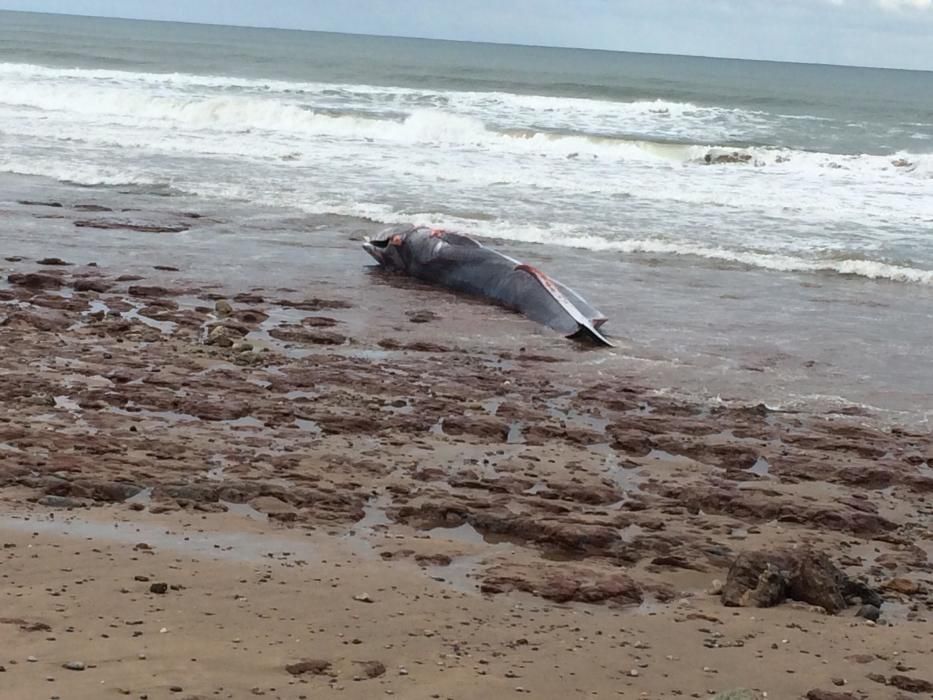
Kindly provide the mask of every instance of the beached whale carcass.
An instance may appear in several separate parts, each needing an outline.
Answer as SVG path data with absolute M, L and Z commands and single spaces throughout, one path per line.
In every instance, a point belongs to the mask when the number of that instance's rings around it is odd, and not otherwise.
M 367 240 L 363 247 L 381 266 L 462 293 L 482 297 L 514 310 L 571 338 L 591 341 L 606 346 L 612 345 L 598 330 L 607 319 L 575 292 L 535 268 L 500 253 L 463 234 L 417 226 L 406 225 L 388 229 L 376 238 Z

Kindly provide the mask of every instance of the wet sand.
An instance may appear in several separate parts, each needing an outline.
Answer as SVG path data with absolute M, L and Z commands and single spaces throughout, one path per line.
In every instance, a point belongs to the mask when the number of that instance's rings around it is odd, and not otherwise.
M 32 235 L 19 251 L 6 249 L 0 298 L 0 503 L 0 696 L 15 698 L 378 697 L 433 698 L 702 697 L 744 686 L 776 698 L 800 698 L 815 690 L 881 699 L 928 694 L 933 556 L 933 443 L 928 433 L 852 405 L 778 410 L 750 399 L 729 401 L 652 384 L 651 376 L 608 363 L 602 351 L 585 351 L 500 311 L 373 273 L 367 301 L 337 273 L 277 284 L 259 259 L 239 261 L 245 273 L 218 280 L 183 258 L 119 264 L 102 246 L 75 259 L 41 259 Z M 878 623 L 857 617 L 856 601 L 834 616 L 801 600 L 766 609 L 724 606 L 718 592 L 740 554 L 809 547 L 884 596 Z M 115 237 L 162 236 L 167 251 L 178 227 L 196 231 L 205 216 L 197 211 L 116 213 L 48 202 L 24 205 L 115 246 Z M 67 248 L 49 240 L 46 256 L 67 256 Z M 208 253 L 224 259 L 224 245 L 213 238 Z

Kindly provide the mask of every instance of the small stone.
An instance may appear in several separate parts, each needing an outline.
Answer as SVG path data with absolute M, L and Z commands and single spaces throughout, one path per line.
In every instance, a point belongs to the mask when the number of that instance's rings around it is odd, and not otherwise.
M 215 310 L 216 314 L 220 317 L 225 317 L 230 316 L 233 312 L 232 305 L 228 301 L 224 300 L 220 300 L 215 303 Z
M 761 700 L 762 695 L 750 690 L 742 688 L 738 689 L 723 691 L 714 696 L 713 700 Z
M 331 663 L 327 661 L 318 659 L 309 659 L 286 665 L 285 670 L 292 675 L 300 676 L 305 674 L 320 675 L 325 673 L 331 668 Z
M 411 311 L 406 314 L 412 323 L 425 323 L 436 320 L 441 317 L 434 312 L 429 310 L 418 310 L 416 311 Z
M 638 670 L 636 669 L 631 669 L 628 674 L 629 676 L 633 677 L 637 677 L 640 675 Z
M 29 662 L 33 663 L 38 661 L 37 657 L 31 655 L 27 657 L 27 662 Z
M 236 338 L 237 340 L 240 336 L 232 333 L 226 326 L 219 325 L 212 328 L 208 336 L 206 344 L 229 348 L 233 346 Z
M 369 595 L 368 593 L 363 593 L 356 595 L 353 598 L 356 602 L 373 603 L 374 601 Z
M 358 662 L 361 666 L 362 673 L 367 678 L 372 679 L 384 675 L 386 671 L 384 664 L 378 661 L 367 661 L 363 662 Z
M 85 663 L 77 661 L 70 661 L 63 664 L 63 668 L 67 670 L 76 671 L 85 671 L 86 667 Z
M 168 584 L 163 582 L 151 584 L 149 589 L 151 593 L 160 595 L 167 593 L 168 589 Z
M 880 617 L 881 611 L 877 606 L 871 605 L 864 605 L 858 610 L 857 616 L 871 621 L 877 621 Z

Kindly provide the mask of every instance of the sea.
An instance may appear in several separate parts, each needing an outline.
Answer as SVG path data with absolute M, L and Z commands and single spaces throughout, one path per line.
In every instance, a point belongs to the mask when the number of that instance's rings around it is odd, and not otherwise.
M 702 390 L 717 394 L 743 371 L 772 375 L 762 396 L 829 397 L 842 403 L 860 403 L 930 422 L 933 404 L 933 72 L 750 61 L 7 12 L 0 12 L 0 175 L 21 194 L 36 182 L 184 199 L 226 211 L 282 211 L 306 220 L 374 227 L 408 221 L 459 230 L 552 265 L 597 304 L 615 312 L 614 327 L 639 359 L 705 368 Z M 311 252 L 316 239 L 307 226 L 294 233 Z

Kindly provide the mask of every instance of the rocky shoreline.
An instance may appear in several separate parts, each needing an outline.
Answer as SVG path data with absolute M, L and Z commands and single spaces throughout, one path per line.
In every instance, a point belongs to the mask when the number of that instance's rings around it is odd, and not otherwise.
M 101 682 L 132 697 L 318 697 L 323 687 L 347 697 L 501 697 L 526 692 L 535 697 L 707 697 L 742 685 L 773 698 L 896 698 L 929 694 L 933 557 L 933 439 L 919 432 L 880 424 L 857 408 L 828 413 L 788 412 L 660 392 L 630 376 L 579 370 L 575 354 L 450 343 L 444 329 L 459 320 L 427 309 L 401 308 L 371 328 L 356 300 L 323 283 L 295 289 L 166 282 L 166 266 L 150 277 L 53 258 L 34 261 L 10 255 L 0 297 L 0 461 L 2 609 L 0 683 L 27 697 L 91 698 Z M 251 624 L 260 624 L 271 648 L 244 673 L 223 673 L 228 644 L 195 627 L 173 634 L 174 644 L 119 651 L 111 640 L 77 643 L 95 627 L 107 598 L 130 599 L 156 617 L 193 615 L 200 608 L 190 589 L 218 595 L 217 609 L 245 646 Z M 110 538 L 91 524 L 220 533 L 233 553 L 241 536 L 243 557 L 188 551 L 183 536 L 160 543 Z M 248 542 L 264 533 L 331 553 L 296 565 L 293 556 L 251 557 Z M 330 641 L 311 652 L 291 640 L 310 624 L 302 613 L 326 621 Z M 254 603 L 284 612 L 255 621 L 222 587 L 235 579 Z M 365 619 L 367 659 L 344 643 Z M 267 595 L 266 574 L 302 600 Z M 190 657 L 199 646 L 215 665 L 195 672 Z M 143 586 L 155 567 L 174 588 Z M 52 564 L 56 548 L 82 557 Z M 140 672 L 139 653 L 161 659 Z M 32 664 L 18 651 L 40 646 Z M 705 629 L 685 641 L 678 628 Z M 785 649 L 789 636 L 808 653 Z M 764 611 L 724 605 L 781 606 Z M 121 567 L 98 568 L 117 557 Z

